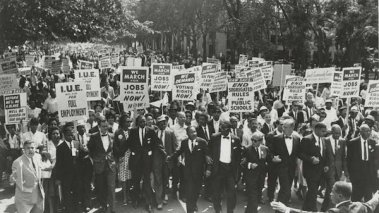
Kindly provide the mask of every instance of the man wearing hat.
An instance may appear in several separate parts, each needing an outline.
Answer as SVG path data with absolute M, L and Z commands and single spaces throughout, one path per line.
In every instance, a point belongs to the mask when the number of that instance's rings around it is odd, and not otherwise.
M 163 206 L 163 204 L 167 204 L 168 198 L 168 191 L 169 177 L 171 173 L 173 176 L 173 191 L 177 192 L 176 187 L 177 189 L 178 180 L 177 175 L 172 172 L 178 170 L 172 167 L 177 167 L 177 162 L 175 161 L 166 162 L 164 156 L 162 156 L 160 152 L 153 151 L 153 163 L 154 183 L 155 195 L 156 201 L 158 205 L 158 209 L 161 210 Z M 167 121 L 165 115 L 161 115 L 161 116 L 157 118 L 157 123 L 158 129 L 156 133 L 158 137 L 161 141 L 164 148 L 167 154 L 168 155 L 172 155 L 177 148 L 178 144 L 173 130 L 167 128 Z
M 358 114 L 358 108 L 356 106 L 352 106 L 349 113 L 348 123 L 347 121 L 348 127 L 348 132 L 346 138 L 348 140 L 349 140 L 356 137 L 358 133 L 358 127 L 356 118 Z
M 263 126 L 265 122 L 264 116 L 267 111 L 268 113 L 268 108 L 265 106 L 261 106 L 259 109 L 259 115 L 257 116 L 257 120 L 261 127 L 262 126 Z
M 332 103 L 333 104 L 331 99 L 327 99 L 325 102 L 325 109 L 326 117 L 323 122 L 324 123 L 326 124 L 327 128 L 327 130 L 331 130 L 331 123 L 337 121 L 338 119 L 336 109 L 332 107 Z

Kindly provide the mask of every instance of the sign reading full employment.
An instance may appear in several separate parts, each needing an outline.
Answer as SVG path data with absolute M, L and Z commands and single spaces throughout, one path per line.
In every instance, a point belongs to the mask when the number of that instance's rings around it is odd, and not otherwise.
M 330 96 L 333 97 L 340 97 L 342 90 L 342 72 L 340 71 L 335 71 L 334 74 L 333 78 L 333 82 L 331 83 L 330 92 Z
M 304 79 L 302 77 L 296 76 L 286 76 L 286 86 L 284 90 L 283 96 L 283 100 L 285 100 L 292 103 L 292 102 L 296 102 L 301 104 L 304 103 L 305 99 L 306 84 Z
M 17 75 L 18 71 L 17 64 L 15 59 L 11 58 L 6 58 L 4 59 L 0 59 L 0 74 L 7 74 L 16 73 Z
M 86 87 L 86 83 L 83 81 L 79 82 L 57 83 L 56 88 L 57 97 L 59 97 L 58 102 L 58 111 L 59 121 L 64 122 L 68 122 L 78 120 L 82 120 L 84 116 L 88 116 L 87 113 L 87 108 Z
M 342 92 L 341 96 L 342 98 L 353 97 L 358 97 L 359 95 L 359 90 L 361 74 L 361 67 L 352 67 L 348 68 L 343 68 L 342 75 Z
M 197 93 L 196 92 L 196 84 L 195 86 L 196 80 L 196 73 L 189 70 L 186 70 L 181 73 L 174 76 L 173 101 L 174 100 L 192 101 L 197 98 L 196 97 Z
M 94 63 L 87 61 L 85 61 L 79 60 L 79 69 L 94 69 Z
M 214 80 L 217 70 L 217 65 L 215 64 L 203 64 L 202 67 L 201 80 L 200 84 L 200 88 L 204 90 L 210 89 L 213 84 Z
M 328 67 L 330 68 L 325 68 L 307 69 L 306 71 L 305 78 L 307 82 L 312 84 L 315 83 L 329 83 L 333 81 L 333 80 L 335 69 L 334 67 Z
M 368 84 L 367 91 L 367 95 L 365 105 L 365 107 L 379 107 L 379 80 L 370 80 Z
M 75 70 L 75 82 L 77 82 L 84 81 L 86 85 L 85 90 L 86 88 L 86 93 L 87 101 L 101 100 L 101 93 L 99 77 L 99 70 L 97 69 L 83 69 L 81 70 Z
M 147 82 L 148 68 L 146 67 L 119 67 L 120 72 L 122 76 L 121 75 L 120 88 L 120 95 L 118 99 L 123 103 L 124 109 L 126 111 L 132 111 L 135 109 L 143 109 L 147 107 L 149 102 L 148 89 L 148 80 Z
M 172 90 L 171 86 L 172 82 L 171 73 L 172 68 L 172 64 L 165 64 L 155 63 L 151 65 L 152 69 L 151 89 L 153 91 L 170 91 Z
M 236 78 L 234 79 L 229 79 L 228 86 L 228 106 L 230 110 L 230 112 L 245 112 L 252 111 L 254 108 L 254 97 L 253 84 L 249 79 L 245 78 Z
M 5 119 L 5 123 L 8 124 L 16 124 L 20 123 L 21 120 L 26 120 L 27 118 L 26 105 L 27 107 L 27 97 L 26 93 L 20 93 L 16 94 L 4 95 L 4 101 Z

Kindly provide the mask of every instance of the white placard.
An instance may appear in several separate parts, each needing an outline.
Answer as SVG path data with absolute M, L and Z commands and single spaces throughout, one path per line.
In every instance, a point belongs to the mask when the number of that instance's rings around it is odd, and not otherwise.
M 60 122 L 71 122 L 77 120 L 82 120 L 89 116 L 88 115 L 86 92 L 86 83 L 83 81 L 79 82 L 56 83 L 56 93 L 58 101 L 58 114 Z
M 79 82 L 84 81 L 86 84 L 86 88 L 85 86 L 87 101 L 101 100 L 101 96 L 100 81 L 99 74 L 99 70 L 97 69 L 83 69 L 81 70 L 76 70 L 74 71 L 75 75 L 75 82 Z

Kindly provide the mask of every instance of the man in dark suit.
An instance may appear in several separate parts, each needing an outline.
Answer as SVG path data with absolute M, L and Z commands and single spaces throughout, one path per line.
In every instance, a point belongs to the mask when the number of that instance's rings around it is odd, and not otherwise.
M 291 118 L 281 121 L 282 125 L 283 133 L 278 135 L 274 136 L 273 141 L 271 147 L 271 153 L 272 169 L 277 171 L 278 176 L 280 184 L 280 189 L 277 200 L 286 204 L 288 204 L 291 197 L 291 188 L 294 177 L 295 177 L 296 163 L 299 154 L 300 144 L 300 138 L 293 134 L 294 129 L 295 125 L 295 121 Z
M 323 138 L 327 132 L 327 128 L 325 124 L 321 123 L 317 123 L 313 133 L 303 138 L 300 144 L 300 157 L 303 161 L 303 173 L 308 185 L 308 190 L 303 206 L 303 210 L 310 211 L 317 211 L 316 201 L 317 197 L 317 192 L 320 185 L 322 175 L 328 171 L 330 166 L 330 162 L 327 155 L 324 140 Z
M 269 112 L 265 112 L 263 118 L 265 122 L 263 124 L 261 128 L 261 132 L 265 135 L 269 134 L 268 133 L 273 131 L 274 129 L 274 128 L 271 124 L 271 116 Z
M 205 113 L 200 113 L 199 116 L 199 126 L 196 128 L 197 136 L 207 141 L 207 145 L 210 142 L 211 136 L 214 133 L 214 129 L 210 127 L 207 121 L 208 121 L 208 115 Z
M 74 141 L 74 132 L 72 124 L 68 123 L 63 128 L 63 132 L 65 140 L 58 145 L 56 152 L 56 162 L 54 170 L 57 184 L 60 184 L 62 189 L 63 205 L 64 208 L 67 213 L 75 212 L 75 208 L 77 208 L 78 200 L 78 185 L 80 178 L 79 155 L 81 155 L 82 149 L 78 141 Z
M 91 135 L 88 145 L 89 154 L 93 162 L 93 167 L 95 175 L 95 187 L 98 201 L 103 209 L 107 209 L 107 204 L 109 204 L 109 212 L 114 212 L 115 190 L 116 165 L 114 156 L 113 152 L 114 152 L 113 136 L 108 133 L 108 123 L 104 117 L 99 117 L 98 124 L 100 131 Z
M 310 122 L 312 116 L 315 114 L 316 110 L 314 106 L 314 102 L 312 100 L 308 100 L 305 102 L 305 106 L 303 110 L 305 113 L 305 117 L 307 122 Z
M 342 137 L 345 137 L 346 135 L 345 131 L 347 127 L 346 120 L 347 107 L 345 106 L 341 106 L 339 109 L 339 115 L 338 120 L 333 124 L 338 124 L 342 130 Z
M 231 115 L 230 120 L 232 126 L 231 129 L 231 133 L 235 136 L 236 136 L 242 141 L 243 132 L 242 128 L 239 128 L 238 125 L 238 121 L 237 117 L 233 116 L 232 117 Z
M 158 151 L 162 153 L 162 155 L 167 156 L 161 142 L 154 131 L 146 127 L 146 119 L 143 115 L 139 115 L 136 120 L 138 126 L 130 131 L 130 136 L 127 141 L 126 145 L 126 149 L 130 148 L 131 154 L 129 163 L 132 174 L 133 190 L 133 205 L 135 208 L 138 206 L 139 198 L 141 191 L 140 186 L 141 178 L 143 181 L 143 197 L 145 198 L 147 211 L 149 212 L 153 212 L 152 206 L 153 196 L 153 191 L 152 191 L 150 175 L 153 170 L 153 152 Z
M 238 180 L 238 175 L 237 173 L 241 158 L 241 142 L 239 138 L 235 136 L 230 133 L 231 123 L 228 121 L 223 121 L 221 124 L 219 133 L 215 133 L 211 138 L 211 142 L 213 145 L 210 151 L 210 156 L 213 160 L 213 163 L 211 167 L 211 180 L 213 187 L 213 205 L 216 213 L 221 213 L 221 195 L 225 189 L 226 190 L 227 204 L 227 212 L 230 213 L 234 210 L 236 203 L 236 190 L 235 186 Z
M 210 127 L 210 132 L 212 133 L 211 135 L 212 137 L 212 134 L 217 133 L 219 132 L 220 124 L 220 119 L 221 111 L 220 107 L 216 106 L 214 108 L 213 118 L 208 122 L 209 129 Z
M 332 202 L 336 205 L 335 208 L 328 209 L 325 213 L 368 213 L 373 212 L 376 208 L 379 202 L 379 193 L 375 193 L 374 197 L 369 201 L 365 203 L 357 202 L 352 202 L 351 200 L 352 188 L 350 183 L 342 181 L 338 181 L 333 185 L 333 189 L 331 193 Z M 279 202 L 274 202 L 271 204 L 274 210 L 285 213 L 314 213 L 316 212 L 311 212 L 290 208 L 283 204 Z
M 252 145 L 247 147 L 244 152 L 243 157 L 241 164 L 244 169 L 244 177 L 246 182 L 247 196 L 248 198 L 247 207 L 245 210 L 246 213 L 257 213 L 258 203 L 262 196 L 262 191 L 261 182 L 264 182 L 265 177 L 266 165 L 269 153 L 268 147 L 262 145 L 264 136 L 261 132 L 256 132 L 252 134 Z
M 347 166 L 349 173 L 353 189 L 352 194 L 352 201 L 359 201 L 363 198 L 367 201 L 371 198 L 375 183 L 376 175 L 375 164 L 375 141 L 369 138 L 371 133 L 370 127 L 366 124 L 362 124 L 360 128 L 360 135 L 362 136 L 353 139 L 347 143 Z
M 346 144 L 345 140 L 341 138 L 342 132 L 340 127 L 338 124 L 334 124 L 331 129 L 332 135 L 325 139 L 326 153 L 328 153 L 331 162 L 329 170 L 326 174 L 325 178 L 326 182 L 326 188 L 324 200 L 320 211 L 325 211 L 329 208 L 331 203 L 330 196 L 331 191 L 333 186 L 335 182 L 340 180 L 343 172 L 344 172 L 345 176 L 348 176 L 347 170 L 346 159 Z
M 162 210 L 162 204 L 167 204 L 168 198 L 168 194 L 169 178 L 173 168 L 175 166 L 173 162 L 166 162 L 166 156 L 162 156 L 162 152 L 153 151 L 153 159 L 154 157 L 153 165 L 154 181 L 155 195 L 156 201 L 158 205 L 158 210 Z M 158 127 L 157 134 L 158 138 L 160 139 L 163 146 L 167 155 L 172 155 L 178 146 L 176 138 L 174 133 L 172 129 L 167 128 L 167 122 L 166 117 L 162 115 L 162 116 L 158 117 L 157 122 Z
M 304 114 L 302 108 L 302 107 L 299 103 L 295 102 L 293 102 L 292 110 L 290 111 L 288 115 L 292 117 L 295 121 L 295 129 L 297 129 L 303 122 L 304 124 Z
M 211 164 L 212 160 L 209 156 L 209 152 L 208 148 L 207 143 L 204 139 L 197 137 L 196 129 L 192 126 L 187 128 L 188 139 L 182 141 L 180 148 L 175 151 L 172 155 L 168 157 L 168 160 L 174 159 L 183 154 L 185 159 L 184 174 L 184 179 L 186 188 L 185 191 L 187 213 L 191 213 L 195 212 L 197 208 L 196 205 L 199 194 L 200 193 L 201 185 L 205 168 L 207 165 Z M 210 176 L 211 173 L 208 167 L 206 171 L 206 176 Z
M 346 138 L 348 140 L 353 139 L 351 138 L 356 138 L 358 135 L 358 127 L 356 118 L 358 114 L 358 110 L 356 106 L 353 106 L 350 111 L 347 123 L 348 127 L 348 132 Z

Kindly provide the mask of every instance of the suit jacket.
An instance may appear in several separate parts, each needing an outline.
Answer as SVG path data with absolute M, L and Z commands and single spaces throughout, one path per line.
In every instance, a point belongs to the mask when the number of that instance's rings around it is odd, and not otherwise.
M 283 171 L 287 173 L 290 172 L 290 174 L 294 175 L 296 168 L 297 163 L 296 163 L 298 156 L 299 158 L 300 146 L 300 138 L 295 135 L 292 136 L 292 150 L 291 155 L 289 155 L 284 136 L 283 134 L 280 134 L 273 137 L 270 151 L 270 160 L 272 164 L 272 166 L 280 171 Z M 272 162 L 272 157 L 278 155 L 282 161 L 278 163 L 276 163 Z
M 56 163 L 54 168 L 54 172 L 56 179 L 63 181 L 74 181 L 74 179 L 79 173 L 79 167 L 78 163 L 79 159 L 79 155 L 81 155 L 82 150 L 81 146 L 79 142 L 75 140 L 72 141 L 73 146 L 72 148 L 75 148 L 76 153 L 75 155 L 77 156 L 73 156 L 73 154 L 72 149 L 68 146 L 66 141 L 64 141 L 57 146 L 56 153 Z
M 127 141 L 126 146 L 126 150 L 130 149 L 131 153 L 129 163 L 131 171 L 143 170 L 146 172 L 151 172 L 153 164 L 153 151 L 160 151 L 162 155 L 166 156 L 166 153 L 159 138 L 157 136 L 154 130 L 145 127 L 145 132 L 142 144 L 141 146 L 139 131 L 139 127 L 130 130 L 130 135 Z
M 214 121 L 214 119 L 210 119 L 212 120 L 208 121 L 208 124 L 207 122 L 209 129 L 209 134 L 211 138 L 212 136 L 215 132 L 215 128 L 213 123 Z M 219 128 L 221 123 L 221 122 L 219 119 Z
M 371 200 L 365 203 L 359 202 L 353 202 L 349 200 L 342 203 L 337 207 L 327 210 L 326 213 L 369 213 L 374 212 L 374 211 L 377 206 L 379 202 L 379 200 L 375 198 L 372 198 Z M 290 213 L 317 213 L 315 212 L 304 211 L 296 209 L 292 209 L 291 208 Z
M 210 156 L 208 147 L 207 142 L 203 139 L 199 137 L 195 138 L 196 143 L 191 153 L 188 142 L 189 139 L 183 140 L 179 149 L 178 149 L 171 155 L 171 159 L 176 159 L 180 155 L 184 154 L 183 155 L 185 159 L 184 172 L 184 177 L 188 178 L 192 178 L 193 180 L 200 181 L 202 180 L 203 175 L 205 167 L 207 167 L 207 170 L 211 170 L 209 166 L 207 166 L 206 159 L 207 156 Z
M 349 117 L 348 120 L 348 127 L 347 140 L 349 140 L 353 138 L 356 138 L 358 135 L 358 131 L 357 126 L 358 128 L 357 122 L 355 121 L 356 120 Z M 355 122 L 355 128 L 353 128 L 353 122 Z
M 212 135 L 214 133 L 214 129 L 213 129 L 212 128 L 209 124 L 207 124 L 209 132 L 208 133 L 209 137 L 207 137 L 204 131 L 204 130 L 203 126 L 200 126 L 200 125 L 196 128 L 197 136 L 205 140 L 206 140 L 207 143 L 209 143 Z M 212 130 L 213 130 L 213 131 L 212 133 Z M 213 124 L 212 125 L 213 127 Z
M 323 139 L 321 139 L 320 143 L 321 141 L 323 149 L 322 151 L 323 155 L 321 156 L 320 152 L 320 148 L 316 145 L 316 140 L 313 134 L 311 134 L 304 137 L 303 138 L 300 144 L 300 157 L 303 161 L 303 173 L 305 178 L 308 179 L 312 179 L 319 180 L 324 172 L 323 170 L 325 166 L 329 166 L 330 169 L 330 159 L 328 159 L 328 155 L 327 155 L 325 143 Z M 318 157 L 320 161 L 317 165 L 313 165 L 311 158 L 313 156 Z
M 87 146 L 88 146 L 90 157 L 92 158 L 93 164 L 93 168 L 95 172 L 95 174 L 98 174 L 103 173 L 107 166 L 111 172 L 115 172 L 116 170 L 116 165 L 115 163 L 114 152 L 113 135 L 108 134 L 109 145 L 107 150 L 104 149 L 103 143 L 101 137 L 100 132 L 99 132 L 92 135 L 91 136 Z
M 298 125 L 298 124 L 303 123 L 304 123 L 304 114 L 302 110 L 297 110 L 296 117 L 295 119 L 294 111 L 291 111 L 287 114 L 290 116 L 294 118 L 296 123 L 295 124 L 295 129 L 297 129 Z
M 231 147 L 231 166 L 233 170 L 233 176 L 235 179 L 236 182 L 237 180 L 238 175 L 237 173 L 241 159 L 242 150 L 241 141 L 239 138 L 231 134 L 230 133 Z M 210 156 L 213 160 L 213 164 L 211 166 L 211 174 L 213 175 L 217 175 L 220 163 L 219 158 L 220 160 L 221 144 L 222 134 L 220 133 L 216 133 L 212 136 L 211 140 L 212 146 L 210 149 Z
M 88 133 L 91 134 L 91 135 L 96 133 L 100 131 L 99 128 L 99 126 L 94 126 L 96 127 L 91 127 L 93 128 L 89 129 Z
M 367 166 L 363 166 L 364 162 L 362 159 L 361 148 L 361 137 L 358 137 L 351 140 L 347 143 L 347 167 L 350 175 L 350 179 L 352 182 L 357 180 L 361 180 L 362 179 L 367 180 L 367 176 L 371 177 L 370 178 L 370 181 L 374 181 L 375 177 L 376 177 L 375 162 L 375 149 L 376 149 L 374 140 L 370 139 L 367 140 L 368 146 L 368 161 L 369 167 L 367 172 L 366 167 Z
M 42 187 L 41 176 L 41 168 L 39 162 L 40 162 L 38 158 L 35 153 L 33 161 L 35 165 L 35 169 L 34 169 L 27 156 L 23 155 L 18 158 L 13 162 L 12 167 L 12 172 L 11 179 L 16 185 L 15 200 L 22 201 L 29 205 L 37 203 L 39 194 L 44 198 L 44 191 Z
M 312 112 L 310 113 L 312 114 L 309 113 L 308 108 L 306 105 L 303 109 L 303 111 L 305 115 L 308 122 L 309 122 L 311 117 L 315 114 L 316 110 L 315 107 L 312 107 L 310 108 Z
M 236 134 L 235 135 L 233 130 L 235 130 L 233 129 L 231 129 L 231 133 L 235 136 L 237 136 L 240 140 L 241 142 L 242 140 L 243 134 L 243 130 L 240 128 L 235 128 L 235 129 Z
M 244 150 L 241 165 L 245 170 L 244 174 L 246 179 L 247 178 L 252 178 L 253 180 L 257 180 L 261 174 L 265 173 L 266 163 L 268 159 L 269 153 L 269 148 L 265 146 L 261 146 L 257 149 L 261 152 L 261 158 L 259 158 L 259 154 L 256 152 L 255 147 L 251 146 L 249 146 Z M 254 169 L 248 169 L 248 164 L 250 163 L 256 163 L 258 166 Z
M 348 170 L 347 172 L 346 155 L 346 141 L 343 139 L 339 139 L 337 145 L 333 144 L 332 143 L 330 138 L 325 138 L 325 142 L 327 153 L 329 153 L 329 157 L 331 162 L 330 167 L 328 173 L 331 177 L 338 177 L 338 181 L 342 175 L 342 171 L 344 171 L 347 176 Z M 335 151 L 333 154 L 333 150 L 332 146 L 335 147 Z
M 269 124 L 265 123 L 264 123 L 260 131 L 265 135 L 266 135 L 273 130 L 270 129 L 270 128 Z M 272 126 L 271 128 L 273 128 Z
M 177 140 L 173 130 L 166 128 L 164 134 L 164 142 L 160 141 L 167 155 L 170 155 L 174 153 L 178 146 Z M 164 154 L 158 150 L 153 150 L 153 163 L 154 171 L 158 172 L 162 172 L 162 170 L 163 166 L 166 161 L 166 155 L 162 155 Z M 173 167 L 174 162 L 171 161 L 167 164 L 169 168 Z M 157 130 L 157 136 L 160 137 L 158 134 L 161 130 Z

